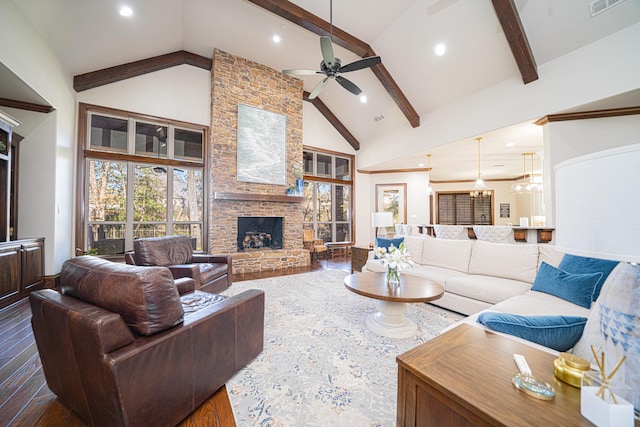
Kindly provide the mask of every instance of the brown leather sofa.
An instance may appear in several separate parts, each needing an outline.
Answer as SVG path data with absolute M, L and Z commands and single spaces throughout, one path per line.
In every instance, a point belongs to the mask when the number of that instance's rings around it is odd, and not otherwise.
M 32 292 L 29 297 L 32 313 L 32 326 L 45 377 L 50 390 L 65 404 L 91 425 L 155 426 L 172 426 L 177 424 L 217 391 L 232 376 L 262 351 L 264 335 L 264 293 L 255 289 L 230 297 L 195 291 L 180 295 L 170 271 L 163 267 L 140 267 L 110 262 L 90 255 L 65 261 L 61 272 L 60 293 L 50 289 Z M 191 279 L 184 279 L 182 287 L 188 291 L 193 284 Z
M 187 277 L 194 279 L 197 290 L 218 293 L 232 285 L 232 259 L 230 255 L 213 255 L 193 253 L 190 237 L 182 235 L 172 236 L 149 238 L 142 238 L 134 240 L 134 251 L 125 253 L 125 260 L 127 264 L 143 266 L 164 266 L 170 269 L 175 279 Z

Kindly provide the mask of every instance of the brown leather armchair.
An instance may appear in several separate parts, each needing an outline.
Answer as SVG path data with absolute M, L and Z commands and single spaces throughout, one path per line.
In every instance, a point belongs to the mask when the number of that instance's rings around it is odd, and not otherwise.
M 65 404 L 91 425 L 102 426 L 176 425 L 217 391 L 232 376 L 262 351 L 264 336 L 264 293 L 255 289 L 230 297 L 195 291 L 179 296 L 170 271 L 163 267 L 140 267 L 117 263 L 90 256 L 85 256 L 66 261 L 61 273 L 59 293 L 51 289 L 32 292 L 29 297 L 32 314 L 32 327 L 48 388 Z
M 142 238 L 134 240 L 134 251 L 125 253 L 125 260 L 127 264 L 143 266 L 165 266 L 170 270 L 174 278 L 182 278 L 186 277 L 194 279 L 197 290 L 215 293 L 220 292 L 232 285 L 232 257 L 228 255 L 214 255 L 193 253 L 190 237 L 182 235 L 150 238 Z

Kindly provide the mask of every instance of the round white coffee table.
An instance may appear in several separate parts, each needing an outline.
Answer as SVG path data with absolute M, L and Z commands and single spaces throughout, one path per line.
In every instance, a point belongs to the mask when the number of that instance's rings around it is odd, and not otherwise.
M 408 303 L 422 303 L 439 299 L 444 293 L 443 286 L 430 280 L 414 276 L 400 274 L 400 284 L 394 292 L 387 286 L 385 273 L 369 272 L 357 273 L 347 276 L 344 280 L 346 288 L 355 293 L 363 296 L 375 299 L 378 311 L 367 316 L 366 323 L 371 330 L 381 335 L 393 338 L 406 338 L 415 334 L 418 326 L 412 321 L 404 316 Z

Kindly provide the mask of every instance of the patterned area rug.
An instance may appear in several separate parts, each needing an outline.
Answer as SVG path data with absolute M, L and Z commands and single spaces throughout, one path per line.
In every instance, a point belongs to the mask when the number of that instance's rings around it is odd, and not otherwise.
M 397 373 L 396 356 L 430 339 L 463 316 L 426 304 L 409 304 L 406 316 L 418 324 L 418 331 L 415 336 L 404 339 L 392 339 L 375 334 L 365 326 L 365 317 L 375 310 L 375 301 L 355 294 L 345 288 L 343 280 L 348 273 L 336 270 L 324 271 L 234 283 L 224 294 L 233 295 L 248 289 L 264 289 L 266 298 L 264 351 L 226 384 L 238 426 L 394 426 L 396 421 Z

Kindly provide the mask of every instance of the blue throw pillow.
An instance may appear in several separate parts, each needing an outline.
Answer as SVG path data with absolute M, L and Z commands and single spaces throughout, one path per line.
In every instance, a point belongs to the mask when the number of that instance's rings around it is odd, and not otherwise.
M 602 272 L 582 274 L 571 274 L 550 265 L 545 262 L 542 262 L 532 287 L 531 290 L 547 293 L 558 297 L 588 309 L 591 307 L 593 293 L 596 285 L 602 276 Z
M 587 319 L 586 317 L 572 316 L 524 316 L 512 314 L 486 312 L 478 315 L 477 322 L 486 326 L 492 330 L 519 337 L 527 340 L 561 352 L 569 350 L 575 345 L 582 335 Z
M 384 247 L 388 250 L 391 245 L 392 245 L 397 248 L 399 248 L 400 244 L 402 244 L 404 240 L 404 237 L 388 239 L 386 238 L 382 238 L 376 237 L 376 247 Z
M 569 273 L 594 273 L 598 272 L 602 273 L 602 277 L 596 285 L 592 297 L 592 301 L 596 301 L 601 291 L 603 285 L 612 270 L 618 265 L 618 261 L 613 261 L 601 259 L 584 257 L 569 254 L 565 254 L 558 268 Z

